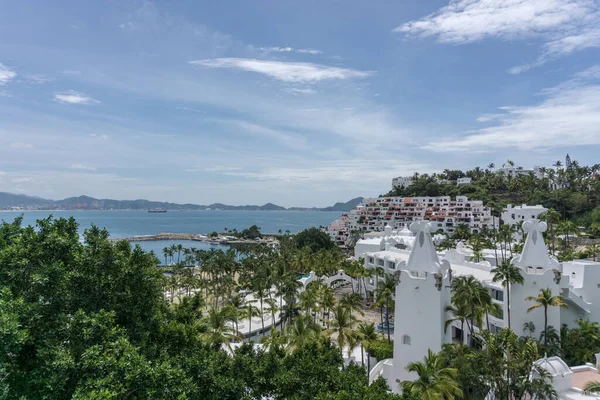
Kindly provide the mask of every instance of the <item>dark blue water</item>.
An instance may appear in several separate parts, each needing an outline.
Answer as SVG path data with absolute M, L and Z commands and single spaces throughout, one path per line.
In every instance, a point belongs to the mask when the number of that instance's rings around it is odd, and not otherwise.
M 213 231 L 222 232 L 226 229 L 235 229 L 239 231 L 252 225 L 258 225 L 263 233 L 277 233 L 280 229 L 283 233 L 288 229 L 292 234 L 310 227 L 325 226 L 340 216 L 341 212 L 294 211 L 212 211 L 170 211 L 166 213 L 149 213 L 145 211 L 51 211 L 0 212 L 0 220 L 11 221 L 22 213 L 24 217 L 23 225 L 34 225 L 36 220 L 48 217 L 51 213 L 56 217 L 68 217 L 73 216 L 79 224 L 81 232 L 93 224 L 108 230 L 112 238 L 117 238 L 144 235 L 153 235 L 164 232 L 175 233 L 209 233 Z M 140 242 L 143 248 L 148 250 L 152 249 L 158 254 L 162 254 L 162 248 L 167 247 L 167 241 Z M 209 248 L 208 244 L 187 241 L 179 242 L 172 242 L 168 244 L 181 243 L 186 247 Z
M 130 242 L 132 246 L 138 244 L 146 251 L 153 251 L 160 260 L 164 263 L 163 250 L 165 247 L 169 247 L 174 244 L 182 244 L 184 248 L 194 248 L 200 250 L 208 250 L 212 248 L 224 251 L 228 249 L 228 246 L 224 245 L 203 242 L 188 240 L 160 240 L 158 241 L 150 241 Z M 177 255 L 175 255 L 175 261 L 177 261 Z

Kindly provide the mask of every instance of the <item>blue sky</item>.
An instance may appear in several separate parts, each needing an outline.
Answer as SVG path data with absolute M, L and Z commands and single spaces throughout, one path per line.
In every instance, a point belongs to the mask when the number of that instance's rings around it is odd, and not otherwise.
M 60 1 L 62 2 L 0 0 L 0 190 L 56 198 L 83 194 L 109 198 L 137 198 L 196 203 L 262 204 L 269 201 L 286 206 L 324 206 L 358 196 L 372 196 L 388 191 L 393 176 L 455 168 L 472 168 L 511 159 L 524 166 L 547 165 L 569 153 L 583 164 L 597 163 L 600 144 L 600 2 L 596 0 L 551 0 L 241 1 Z

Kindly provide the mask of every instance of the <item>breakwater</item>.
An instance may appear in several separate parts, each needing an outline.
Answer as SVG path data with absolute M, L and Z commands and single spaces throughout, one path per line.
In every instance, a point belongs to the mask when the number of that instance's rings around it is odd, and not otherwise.
M 269 235 L 265 235 L 262 239 L 253 240 L 221 235 L 214 237 L 205 234 L 175 233 L 159 233 L 155 235 L 149 235 L 114 238 L 110 238 L 111 241 L 120 241 L 122 240 L 132 242 L 155 241 L 162 241 L 185 240 L 196 241 L 217 244 L 269 244 L 278 243 L 277 239 L 273 236 Z

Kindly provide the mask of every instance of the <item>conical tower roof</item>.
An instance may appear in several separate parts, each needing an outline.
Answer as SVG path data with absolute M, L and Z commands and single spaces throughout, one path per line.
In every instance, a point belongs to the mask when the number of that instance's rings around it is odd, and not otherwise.
M 527 234 L 525 244 L 522 253 L 513 259 L 513 264 L 524 268 L 527 267 L 535 267 L 552 268 L 555 266 L 556 262 L 550 258 L 543 236 L 543 232 L 545 232 L 547 228 L 547 224 L 545 222 L 537 220 L 529 220 L 524 222 L 522 228 Z
M 416 236 L 414 244 L 408 261 L 405 269 L 409 271 L 435 272 L 439 272 L 440 268 L 440 261 L 438 257 L 430 234 L 432 227 L 427 221 L 416 221 L 411 224 L 410 229 Z

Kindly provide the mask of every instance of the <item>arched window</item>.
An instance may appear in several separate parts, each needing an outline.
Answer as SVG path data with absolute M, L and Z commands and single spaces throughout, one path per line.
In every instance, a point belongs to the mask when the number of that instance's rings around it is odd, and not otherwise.
M 402 338 L 402 344 L 407 345 L 411 345 L 411 340 L 410 336 L 406 335 L 405 334 Z

